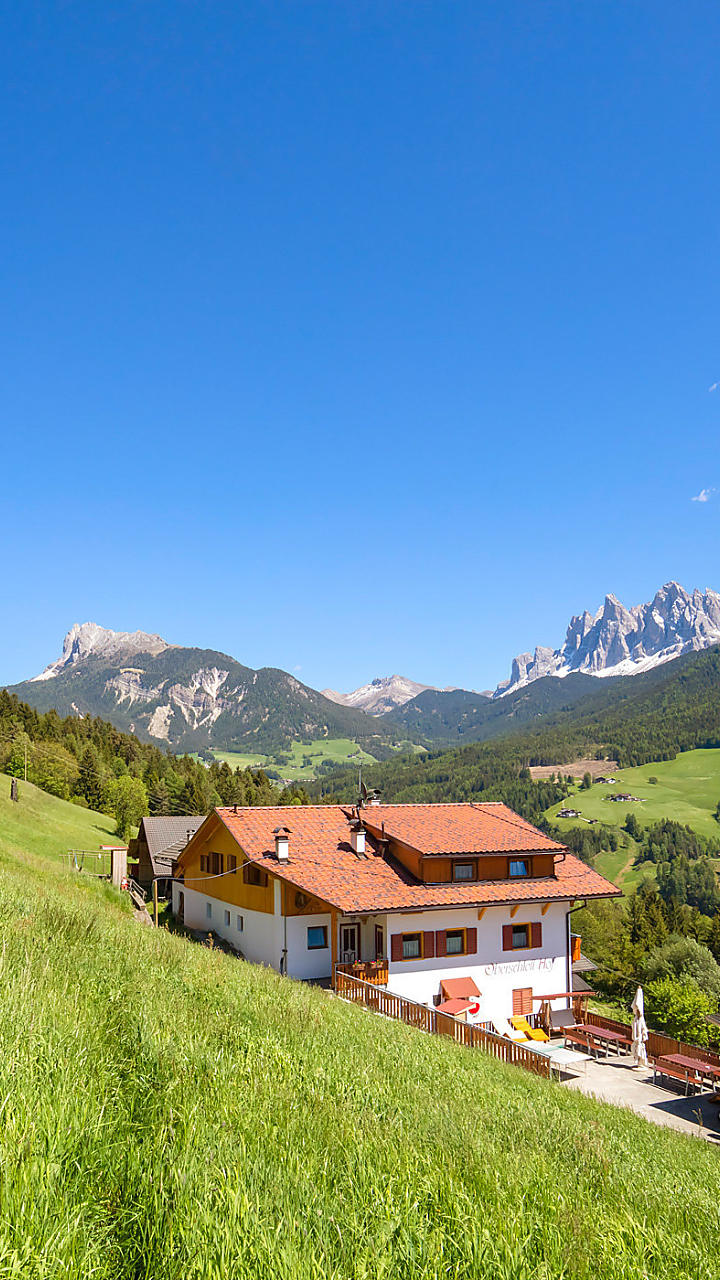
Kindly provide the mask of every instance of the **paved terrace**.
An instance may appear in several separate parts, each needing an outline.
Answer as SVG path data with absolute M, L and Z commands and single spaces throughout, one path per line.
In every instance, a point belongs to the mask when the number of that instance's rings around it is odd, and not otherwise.
M 632 1068 L 629 1056 L 588 1059 L 585 1075 L 580 1067 L 580 1074 L 566 1077 L 563 1082 L 564 1087 L 576 1090 L 612 1104 L 627 1107 L 651 1122 L 720 1144 L 720 1106 L 710 1101 L 710 1095 L 707 1089 L 685 1096 L 681 1086 L 666 1087 L 654 1086 L 652 1070 Z

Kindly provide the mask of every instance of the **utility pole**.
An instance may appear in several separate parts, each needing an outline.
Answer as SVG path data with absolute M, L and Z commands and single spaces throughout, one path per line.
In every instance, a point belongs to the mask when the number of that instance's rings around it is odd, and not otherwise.
M 158 890 L 157 879 L 153 879 L 153 896 L 154 918 L 154 925 L 156 929 L 158 926 Z

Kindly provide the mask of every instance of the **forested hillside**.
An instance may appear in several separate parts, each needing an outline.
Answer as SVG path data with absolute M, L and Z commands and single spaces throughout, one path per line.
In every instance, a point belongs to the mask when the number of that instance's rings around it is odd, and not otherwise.
M 275 788 L 261 770 L 233 770 L 226 764 L 214 763 L 208 768 L 190 756 L 176 756 L 119 730 L 102 719 L 74 715 L 62 718 L 54 711 L 41 713 L 0 689 L 0 770 L 19 778 L 25 777 L 46 792 L 115 817 L 119 834 L 125 836 L 144 814 L 203 814 L 217 804 L 273 804 L 298 802 L 304 794 L 297 788 Z
M 385 802 L 487 799 L 502 799 L 530 818 L 537 818 L 548 805 L 544 784 L 532 782 L 527 770 L 530 765 L 557 764 L 561 774 L 563 765 L 581 756 L 613 757 L 623 767 L 672 758 L 679 752 L 697 747 L 720 747 L 720 652 L 717 648 L 672 662 L 644 675 L 619 680 L 609 695 L 601 691 L 564 710 L 556 710 L 543 717 L 539 725 L 487 742 L 391 760 L 364 772 L 367 783 L 381 789 Z M 315 785 L 313 794 L 332 798 L 353 799 L 358 785 L 354 771 L 344 769 Z M 557 790 L 555 803 L 565 795 L 563 784 L 553 783 Z M 543 681 L 523 693 L 530 698 Z

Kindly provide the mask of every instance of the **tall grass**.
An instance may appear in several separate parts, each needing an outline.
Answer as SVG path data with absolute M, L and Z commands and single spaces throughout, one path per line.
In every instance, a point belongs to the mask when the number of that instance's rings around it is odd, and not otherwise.
M 713 1280 L 717 1275 L 718 1151 L 483 1057 L 345 1005 L 318 991 L 132 921 L 107 893 L 43 859 L 0 854 L 0 1277 L 63 1277 L 240 1280 L 379 1280 L 388 1277 L 548 1280 L 593 1277 Z

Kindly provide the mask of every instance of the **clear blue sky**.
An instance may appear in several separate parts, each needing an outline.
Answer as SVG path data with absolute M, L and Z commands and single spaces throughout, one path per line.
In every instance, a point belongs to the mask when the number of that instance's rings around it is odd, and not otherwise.
M 718 588 L 719 493 L 692 502 L 701 490 L 720 489 L 718 332 L 720 209 L 720 9 L 716 3 L 443 0 L 265 3 L 25 3 L 2 3 L 1 130 L 3 516 L 1 542 L 6 612 L 0 645 L 0 679 L 32 675 L 56 655 L 73 620 L 158 631 L 174 642 L 223 649 L 252 666 L 278 665 L 317 687 L 347 688 L 396 670 L 427 682 L 483 688 L 506 676 L 513 654 L 537 643 L 559 644 L 569 617 L 613 591 L 628 604 L 646 600 L 665 579 Z

